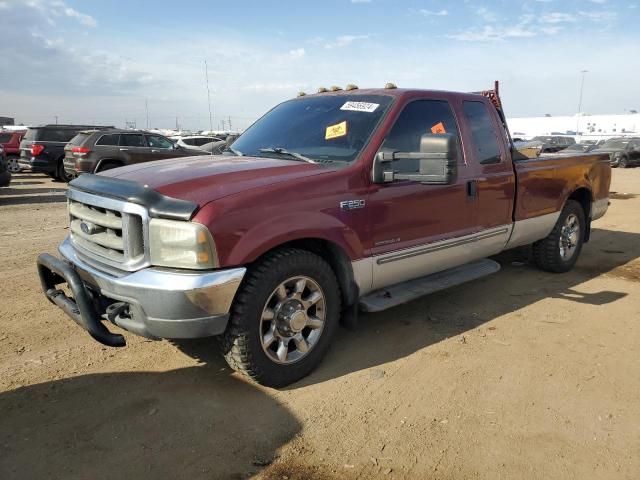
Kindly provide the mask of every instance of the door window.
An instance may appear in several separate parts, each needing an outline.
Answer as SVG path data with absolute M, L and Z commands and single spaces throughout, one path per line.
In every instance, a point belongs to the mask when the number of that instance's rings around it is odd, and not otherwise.
M 120 146 L 135 147 L 145 147 L 144 139 L 142 134 L 122 134 L 120 137 Z
M 481 164 L 489 164 L 498 163 L 502 160 L 498 140 L 498 136 L 491 117 L 485 103 L 476 101 L 463 101 L 463 111 L 470 129 L 474 145 L 474 151 L 477 161 Z
M 119 143 L 119 135 L 117 134 L 110 134 L 108 135 L 103 135 L 96 143 L 96 145 L 113 146 L 117 146 Z
M 167 139 L 161 136 L 157 135 L 150 135 L 146 137 L 150 147 L 155 148 L 165 149 L 169 149 L 173 148 L 173 144 Z
M 418 100 L 408 104 L 401 113 L 384 142 L 381 151 L 420 152 L 421 135 L 428 134 L 450 133 L 459 138 L 458 130 L 452 110 L 448 102 L 440 100 Z M 414 173 L 419 171 L 419 161 L 412 159 L 401 159 L 393 162 L 394 171 Z

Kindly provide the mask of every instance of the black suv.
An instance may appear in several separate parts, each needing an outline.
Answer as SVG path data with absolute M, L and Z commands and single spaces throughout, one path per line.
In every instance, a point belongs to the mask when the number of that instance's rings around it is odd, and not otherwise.
M 110 129 L 108 130 L 87 130 L 78 133 L 65 147 L 64 168 L 67 177 L 74 177 L 82 173 L 93 173 L 136 163 L 187 156 L 206 155 L 206 152 L 186 148 L 176 145 L 164 136 L 146 131 Z
M 609 154 L 612 167 L 619 167 L 624 168 L 640 165 L 640 138 L 636 137 L 628 138 L 620 137 L 618 138 L 611 138 L 598 147 L 595 152 Z
M 531 142 L 538 142 L 541 146 L 541 153 L 555 153 L 575 144 L 576 142 L 573 137 L 555 136 L 537 136 L 532 139 Z
M 70 179 L 64 170 L 63 161 L 65 153 L 63 147 L 80 131 L 88 129 L 103 129 L 112 127 L 85 125 L 43 125 L 35 127 L 29 127 L 20 144 L 20 152 L 19 165 L 24 168 L 33 172 L 44 173 L 64 181 L 69 181 Z

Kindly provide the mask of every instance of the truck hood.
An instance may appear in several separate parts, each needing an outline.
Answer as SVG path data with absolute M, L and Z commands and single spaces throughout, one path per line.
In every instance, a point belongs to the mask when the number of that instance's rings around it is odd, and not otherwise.
M 201 207 L 212 201 L 250 189 L 321 174 L 329 172 L 332 168 L 291 160 L 254 157 L 222 156 L 196 156 L 170 159 L 128 166 L 106 171 L 102 175 L 129 180 L 143 184 L 164 195 L 197 203 Z

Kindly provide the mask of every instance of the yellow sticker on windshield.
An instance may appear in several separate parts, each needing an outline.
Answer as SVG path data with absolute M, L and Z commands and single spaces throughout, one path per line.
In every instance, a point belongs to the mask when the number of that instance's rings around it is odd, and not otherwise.
M 326 129 L 325 136 L 325 140 L 328 140 L 344 136 L 347 134 L 347 121 L 340 122 L 342 123 L 329 126 Z

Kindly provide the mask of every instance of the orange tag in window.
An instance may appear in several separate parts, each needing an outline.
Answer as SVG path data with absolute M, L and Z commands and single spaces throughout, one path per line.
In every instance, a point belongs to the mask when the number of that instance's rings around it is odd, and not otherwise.
M 442 122 L 439 122 L 431 127 L 431 132 L 434 134 L 442 134 L 446 133 L 446 130 Z
M 329 140 L 347 135 L 347 121 L 340 122 L 341 123 L 326 127 L 325 136 L 325 140 Z

